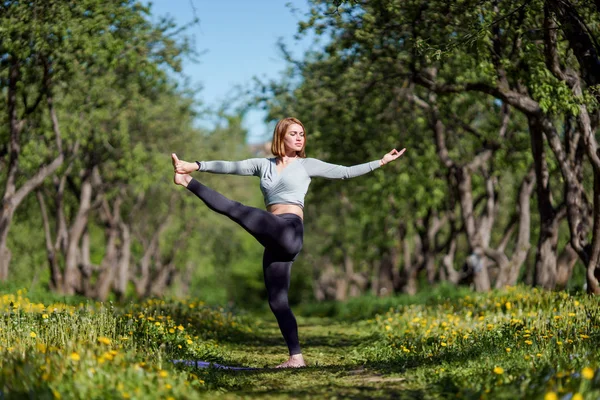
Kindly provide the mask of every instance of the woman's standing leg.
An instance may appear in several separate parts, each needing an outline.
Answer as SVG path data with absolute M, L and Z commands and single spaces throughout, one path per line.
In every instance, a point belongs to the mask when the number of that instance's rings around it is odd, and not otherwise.
M 302 356 L 299 342 L 297 321 L 289 305 L 288 294 L 290 286 L 292 262 L 286 257 L 278 256 L 276 252 L 267 248 L 264 253 L 263 260 L 263 267 L 265 283 L 267 288 L 269 305 L 276 318 L 285 341 L 288 347 L 290 356 L 289 360 L 277 367 L 300 367 L 306 365 Z

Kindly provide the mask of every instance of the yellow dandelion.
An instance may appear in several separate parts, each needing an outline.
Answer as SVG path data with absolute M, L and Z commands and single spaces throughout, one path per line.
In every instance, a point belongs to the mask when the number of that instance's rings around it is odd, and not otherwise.
M 43 319 L 47 319 L 49 317 L 48 314 L 43 314 L 42 317 Z
M 594 375 L 594 371 L 593 369 L 589 367 L 584 367 L 581 373 L 581 374 L 583 378 L 589 380 L 593 379 Z
M 544 399 L 545 400 L 558 400 L 558 397 L 556 393 L 554 392 L 549 392 L 545 394 Z
M 525 343 L 528 345 L 532 345 L 533 342 L 530 340 L 525 340 Z
M 71 360 L 76 362 L 80 361 L 80 355 L 78 353 L 74 352 L 72 352 L 70 356 Z
M 174 328 L 170 328 L 169 331 L 169 333 L 173 334 L 174 332 L 175 334 L 175 329 Z
M 180 324 L 177 328 L 178 330 L 183 331 L 184 329 L 185 328 L 181 325 Z
M 441 342 L 441 346 L 444 347 L 448 346 L 447 345 L 445 342 Z
M 194 342 L 190 339 L 188 339 L 187 342 L 188 344 L 192 344 Z
M 163 370 L 161 370 L 158 375 L 163 378 L 169 377 L 167 376 L 169 375 L 167 371 Z
M 102 337 L 98 337 L 98 342 L 104 344 L 109 345 L 111 344 L 111 340 L 109 338 L 101 336 Z
M 584 399 L 582 395 L 582 394 L 579 393 L 575 393 L 571 399 L 572 400 L 582 400 Z
M 35 332 L 30 332 L 30 336 L 31 338 L 35 338 L 37 336 Z
M 168 384 L 166 384 L 165 387 L 167 389 L 171 389 L 172 387 L 172 385 Z
M 504 373 L 504 369 L 502 367 L 496 366 L 493 370 L 494 373 L 498 375 L 500 375 Z
M 507 310 L 511 310 L 512 306 L 511 302 L 507 302 L 506 301 L 505 306 Z
M 511 352 L 511 348 L 509 347 L 505 349 L 507 353 Z

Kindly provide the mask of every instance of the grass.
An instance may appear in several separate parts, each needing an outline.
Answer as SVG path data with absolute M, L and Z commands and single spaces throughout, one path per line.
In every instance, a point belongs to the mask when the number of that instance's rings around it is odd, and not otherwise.
M 597 298 L 560 292 L 545 292 L 523 287 L 478 294 L 442 287 L 417 297 L 363 298 L 348 302 L 306 305 L 297 309 L 302 344 L 309 367 L 296 370 L 279 370 L 270 368 L 285 360 L 286 349 L 273 317 L 215 307 L 191 300 L 152 300 L 120 306 L 88 302 L 34 302 L 22 291 L 0 296 L 0 398 L 96 399 L 111 398 L 149 399 L 246 398 L 289 398 L 516 399 L 572 400 L 600 398 L 599 346 L 600 342 L 600 304 Z M 203 360 L 225 365 L 250 367 L 255 369 L 238 371 L 215 368 L 196 368 L 175 363 L 171 360 Z

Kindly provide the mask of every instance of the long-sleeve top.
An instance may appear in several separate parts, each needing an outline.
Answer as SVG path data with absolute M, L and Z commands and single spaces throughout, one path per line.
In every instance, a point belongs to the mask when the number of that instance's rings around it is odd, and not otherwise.
M 379 160 L 348 167 L 328 163 L 312 158 L 299 158 L 289 164 L 279 173 L 276 167 L 276 158 L 254 158 L 241 161 L 201 161 L 199 171 L 221 174 L 229 174 L 260 177 L 260 187 L 267 207 L 274 204 L 291 204 L 304 207 L 304 199 L 311 181 L 311 177 L 322 177 L 332 179 L 346 179 L 363 175 L 380 167 Z

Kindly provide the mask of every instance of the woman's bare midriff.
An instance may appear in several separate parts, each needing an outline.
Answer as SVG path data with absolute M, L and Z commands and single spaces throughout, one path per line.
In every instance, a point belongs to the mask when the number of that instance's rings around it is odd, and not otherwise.
M 299 216 L 303 219 L 303 210 L 300 206 L 289 204 L 274 204 L 267 207 L 267 211 L 271 213 L 276 215 L 281 214 L 291 213 Z

